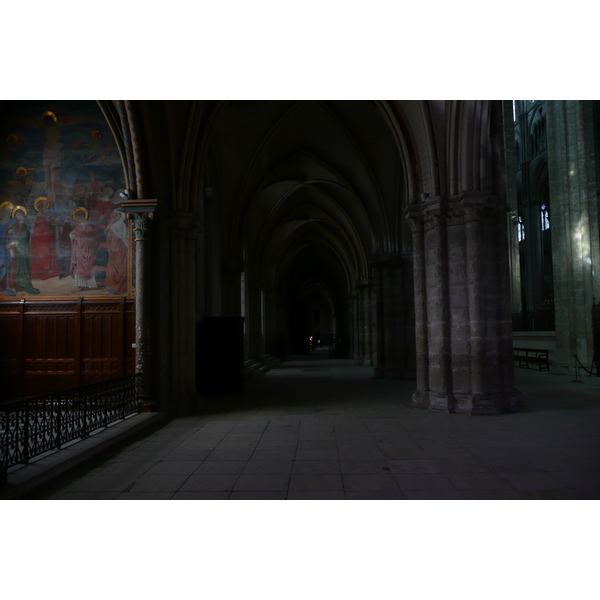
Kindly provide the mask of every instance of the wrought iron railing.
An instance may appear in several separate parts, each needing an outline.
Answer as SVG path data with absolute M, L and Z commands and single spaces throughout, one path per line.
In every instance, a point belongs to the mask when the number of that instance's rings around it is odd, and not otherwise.
M 65 444 L 74 440 L 86 438 L 91 434 L 131 415 L 139 412 L 140 385 L 139 374 L 124 378 L 109 380 L 77 388 L 0 405 L 0 469 L 29 462 L 32 458 L 53 450 L 59 449 Z
M 513 331 L 522 332 L 551 331 L 555 331 L 555 308 L 543 309 L 533 311 L 524 311 L 517 313 L 513 313 L 512 317 L 513 325 Z

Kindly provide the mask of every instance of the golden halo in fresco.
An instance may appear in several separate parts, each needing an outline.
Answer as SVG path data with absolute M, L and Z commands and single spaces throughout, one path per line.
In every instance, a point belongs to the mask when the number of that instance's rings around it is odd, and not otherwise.
M 5 207 L 9 206 L 12 214 L 14 207 L 14 206 L 11 202 L 7 201 L 5 201 L 0 204 L 0 213 Z
M 26 217 L 28 213 L 26 207 L 19 205 L 18 205 L 14 207 L 11 212 L 11 217 L 14 218 L 15 218 L 15 216 L 18 211 L 22 211 Z
M 39 196 L 34 202 L 34 209 L 39 212 L 42 208 L 46 208 L 48 198 L 44 196 Z
M 78 206 L 73 210 L 72 215 L 73 220 L 79 223 L 84 220 L 87 220 L 89 216 L 89 212 L 88 212 L 87 208 L 86 208 L 82 206 Z M 84 219 L 79 216 L 82 212 L 84 216 Z
M 18 174 L 23 173 L 27 174 L 28 172 L 27 168 L 23 167 L 18 167 L 15 172 L 16 175 L 20 175 Z
M 57 122 L 57 117 L 55 113 L 51 111 L 45 111 L 41 116 L 41 120 L 44 121 L 45 117 L 51 117 L 54 122 Z

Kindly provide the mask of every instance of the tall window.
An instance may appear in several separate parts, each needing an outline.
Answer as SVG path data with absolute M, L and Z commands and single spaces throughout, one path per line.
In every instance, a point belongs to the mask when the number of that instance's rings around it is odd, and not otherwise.
M 550 229 L 550 225 L 549 216 L 547 208 L 545 204 L 542 204 L 540 208 L 541 210 L 541 227 L 542 231 L 545 231 Z
M 519 215 L 517 224 L 518 230 L 518 241 L 521 242 L 525 240 L 525 229 L 522 217 L 520 216 Z

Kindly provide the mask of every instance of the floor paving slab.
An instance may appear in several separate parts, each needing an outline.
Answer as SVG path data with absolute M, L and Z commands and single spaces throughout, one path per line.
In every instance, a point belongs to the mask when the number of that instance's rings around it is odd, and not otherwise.
M 211 454 L 213 450 L 209 448 L 205 448 L 185 449 L 175 448 L 162 457 L 161 461 L 168 462 L 197 461 L 203 461 Z
M 131 491 L 133 492 L 128 492 L 119 494 L 115 499 L 120 500 L 137 500 L 135 501 L 144 500 L 170 500 L 173 496 L 173 492 L 151 492 L 153 491 L 145 492 L 135 492 Z
M 399 490 L 371 490 L 367 491 L 346 491 L 345 496 L 347 500 L 405 500 L 406 498 L 405 494 Z
M 268 461 L 254 460 L 250 459 L 244 466 L 243 474 L 285 474 L 289 475 L 291 473 L 294 462 L 290 460 L 280 461 Z
M 152 492 L 157 490 L 174 492 L 179 490 L 182 485 L 190 476 L 189 474 L 166 474 L 156 475 L 144 474 L 137 478 L 129 491 L 136 493 L 143 492 Z
M 295 455 L 295 459 L 299 461 L 335 461 L 339 459 L 338 451 L 336 447 L 329 449 L 298 449 Z
M 387 459 L 387 465 L 392 473 L 441 473 L 439 466 L 434 461 L 426 459 L 416 459 L 394 460 Z
M 52 499 L 69 500 L 79 500 L 77 501 L 86 500 L 112 500 L 119 496 L 119 492 L 101 491 L 68 491 L 58 497 Z
M 222 492 L 226 491 L 231 492 L 240 475 L 229 473 L 194 473 L 182 484 L 178 491 L 182 492 L 186 491 L 193 492 L 197 492 L 201 491 L 206 492 Z
M 205 492 L 179 491 L 174 494 L 171 498 L 173 500 L 192 500 L 219 501 L 226 500 L 230 497 L 230 492 Z
M 488 462 L 484 462 L 480 459 L 472 458 L 467 459 L 457 458 L 448 458 L 438 459 L 440 458 L 433 460 L 441 473 L 461 473 L 490 472 L 492 471 L 491 467 L 486 466 Z
M 128 474 L 117 475 L 105 472 L 104 474 L 96 475 L 82 479 L 74 483 L 71 489 L 75 491 L 97 492 L 101 491 L 116 492 L 122 492 L 132 487 L 139 476 Z
M 478 489 L 481 490 L 491 490 L 510 489 L 511 485 L 506 479 L 495 473 L 483 473 L 477 472 L 475 473 L 449 473 L 445 475 L 455 487 L 460 490 Z
M 235 460 L 231 461 L 225 460 L 221 461 L 217 460 L 207 460 L 200 464 L 194 472 L 196 474 L 235 474 L 239 475 L 243 471 L 247 464 L 247 461 L 241 461 Z
M 341 473 L 348 474 L 356 473 L 365 474 L 380 474 L 385 471 L 389 472 L 390 470 L 385 460 L 381 459 L 382 460 L 340 460 L 340 469 Z
M 337 460 L 295 460 L 292 464 L 292 472 L 295 474 L 308 474 L 331 473 L 340 473 L 340 462 Z
M 287 500 L 345 500 L 347 495 L 342 491 L 289 491 L 287 495 Z
M 338 473 L 320 473 L 316 474 L 310 473 L 302 473 L 292 472 L 289 487 L 289 492 L 309 491 L 313 492 L 318 491 L 343 491 L 342 476 Z
M 170 461 L 168 462 L 160 462 L 155 464 L 146 471 L 145 474 L 152 475 L 163 475 L 167 474 L 178 475 L 190 475 L 198 469 L 203 463 L 202 461 Z
M 281 460 L 294 460 L 296 453 L 295 447 L 285 447 L 287 448 L 275 449 L 268 449 L 264 450 L 258 449 L 250 456 L 252 460 L 274 461 Z
M 410 490 L 418 490 L 422 491 L 429 490 L 452 490 L 457 489 L 449 479 L 452 475 L 421 473 L 413 474 L 397 473 L 393 475 L 398 485 L 403 492 Z
M 206 456 L 206 461 L 247 461 L 254 453 L 254 448 L 240 449 L 220 449 L 218 447 Z
M 234 486 L 233 491 L 274 492 L 287 492 L 290 480 L 290 475 L 285 473 L 247 473 L 243 472 L 240 476 Z
M 538 472 L 543 470 L 535 464 L 535 459 L 516 459 L 487 459 L 481 462 L 487 469 L 498 474 L 503 473 L 519 473 L 517 472 L 531 473 Z
M 345 492 L 354 491 L 371 491 L 392 490 L 397 491 L 399 487 L 397 482 L 392 475 L 387 473 L 377 474 L 359 474 L 354 473 L 350 474 L 342 474 Z
M 230 494 L 229 499 L 232 500 L 285 500 L 288 492 L 264 491 L 235 491 Z

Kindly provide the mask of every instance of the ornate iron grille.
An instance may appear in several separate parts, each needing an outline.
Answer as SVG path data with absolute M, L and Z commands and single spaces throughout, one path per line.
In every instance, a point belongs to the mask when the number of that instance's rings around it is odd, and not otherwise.
M 96 431 L 139 411 L 140 383 L 139 374 L 128 377 L 101 382 L 73 389 L 6 404 L 0 406 L 0 467 L 7 468 L 22 463 L 26 463 L 32 458 L 46 452 L 59 449 L 65 444 L 74 440 L 87 437 Z

